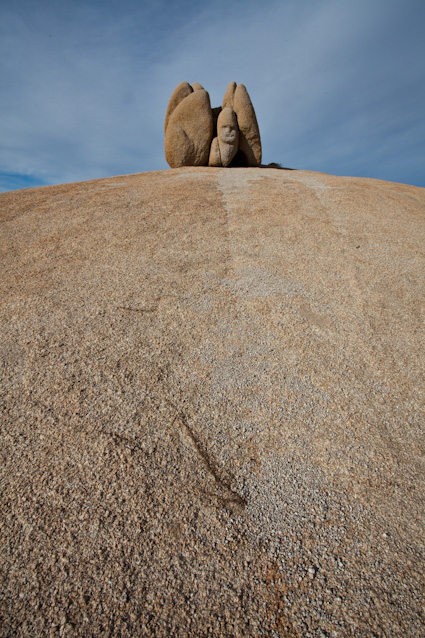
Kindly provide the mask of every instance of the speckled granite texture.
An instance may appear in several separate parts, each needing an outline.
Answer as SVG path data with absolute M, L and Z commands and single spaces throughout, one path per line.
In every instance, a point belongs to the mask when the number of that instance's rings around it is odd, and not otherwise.
M 287 170 L 186 168 L 0 194 L 1 228 L 1 518 L 1 636 L 254 637 L 424 636 L 424 485 L 425 189 L 393 183 Z

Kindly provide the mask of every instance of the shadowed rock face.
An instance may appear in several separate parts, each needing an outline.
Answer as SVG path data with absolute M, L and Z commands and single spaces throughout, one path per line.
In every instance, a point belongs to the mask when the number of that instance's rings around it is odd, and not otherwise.
M 211 148 L 209 162 L 209 166 L 228 167 L 238 151 L 239 145 L 239 132 L 236 114 L 231 108 L 223 108 L 220 113 L 217 120 L 217 136 L 213 141 Z
M 188 166 L 208 165 L 218 167 L 231 167 L 233 159 L 236 166 L 261 166 L 261 140 L 255 112 L 245 86 L 231 82 L 228 86 L 223 99 L 223 106 L 212 109 L 203 99 L 196 100 L 190 95 L 193 91 L 207 93 L 199 83 L 195 83 L 191 86 L 186 82 L 181 82 L 174 91 L 167 108 L 165 120 L 165 153 L 167 161 L 172 168 Z M 222 135 L 220 140 L 220 130 L 222 130 Z
M 261 143 L 258 125 L 254 109 L 245 86 L 240 83 L 236 88 L 234 93 L 233 106 L 237 119 L 240 132 L 239 141 L 239 147 L 241 153 L 245 159 L 247 166 L 259 166 L 261 163 Z
M 424 188 L 296 170 L 186 168 L 0 194 L 2 412 L 0 445 L 1 519 L 0 598 L 3 636 L 344 636 L 420 636 L 423 632 L 424 472 L 423 468 L 425 203 Z

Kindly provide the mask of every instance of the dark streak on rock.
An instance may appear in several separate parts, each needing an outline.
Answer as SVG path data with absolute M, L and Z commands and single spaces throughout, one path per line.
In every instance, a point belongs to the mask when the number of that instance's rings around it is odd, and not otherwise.
M 204 445 L 189 425 L 186 416 L 179 410 L 173 422 L 180 420 L 193 443 L 196 450 L 203 461 L 208 471 L 213 477 L 219 487 L 229 492 L 231 496 L 228 498 L 219 498 L 220 502 L 224 505 L 234 504 L 242 508 L 244 508 L 247 504 L 246 499 L 240 496 L 230 485 L 229 481 L 224 479 L 220 476 L 220 472 Z

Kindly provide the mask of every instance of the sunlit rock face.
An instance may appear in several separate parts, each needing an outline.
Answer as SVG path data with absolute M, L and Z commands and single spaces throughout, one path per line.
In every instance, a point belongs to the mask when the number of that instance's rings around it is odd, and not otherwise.
M 209 153 L 213 132 L 213 117 L 211 109 L 209 94 L 198 84 L 194 85 L 195 89 L 186 83 L 181 83 L 173 93 L 166 113 L 165 130 L 165 153 L 167 161 L 172 168 L 184 166 L 202 166 L 208 163 Z
M 186 638 L 227 637 L 423 637 L 424 526 L 425 294 L 425 189 L 376 180 L 273 168 L 188 167 L 0 193 L 0 323 L 1 409 L 0 413 L 1 557 L 1 636 Z
M 173 168 L 185 166 L 200 166 L 207 165 L 216 167 L 245 166 L 258 167 L 261 163 L 261 142 L 258 124 L 253 106 L 245 86 L 231 81 L 224 95 L 222 107 L 211 108 L 209 95 L 198 82 L 191 85 L 182 81 L 173 92 L 168 105 L 165 118 L 165 154 L 168 164 Z

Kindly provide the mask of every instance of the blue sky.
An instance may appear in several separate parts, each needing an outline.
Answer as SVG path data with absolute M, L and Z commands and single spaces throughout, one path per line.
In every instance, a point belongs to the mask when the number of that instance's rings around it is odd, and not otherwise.
M 425 0 L 120 0 L 0 0 L 0 191 L 31 186 L 71 182 L 168 168 L 163 152 L 163 122 L 168 99 L 179 81 L 200 82 L 210 93 L 212 106 L 220 106 L 227 84 L 232 80 L 246 84 L 256 111 L 262 139 L 264 163 L 278 162 L 287 167 L 388 180 L 425 187 Z

